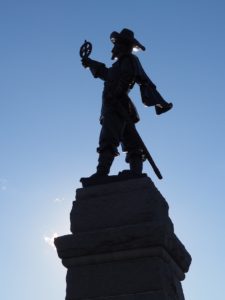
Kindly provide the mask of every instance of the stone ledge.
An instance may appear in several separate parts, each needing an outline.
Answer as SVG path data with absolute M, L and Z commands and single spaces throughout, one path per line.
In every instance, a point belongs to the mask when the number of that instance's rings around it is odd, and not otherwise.
M 61 259 L 63 264 L 66 268 L 77 266 L 96 264 L 101 264 L 109 262 L 125 260 L 130 260 L 139 258 L 152 257 L 159 257 L 164 260 L 164 262 L 170 264 L 177 278 L 181 281 L 185 279 L 184 273 L 163 247 L 151 247 L 149 248 L 145 248 L 129 250 L 120 251 L 111 253 L 107 253 L 92 255 L 78 257 Z
M 114 296 L 101 297 L 87 298 L 82 298 L 82 300 L 168 300 L 168 296 L 164 291 L 160 290 L 154 290 L 156 291 L 148 292 L 144 292 L 128 294 L 121 294 Z M 66 299 L 64 300 L 74 300 L 74 298 L 66 297 Z
M 85 178 L 81 178 L 80 181 L 82 184 L 82 185 L 84 188 L 92 186 L 110 184 L 110 183 L 126 181 L 132 179 L 137 179 L 145 177 L 147 177 L 147 174 L 144 173 L 139 175 L 133 173 L 129 170 L 124 170 L 120 172 L 119 173 L 118 175 L 114 175 L 97 177 L 92 177 L 92 176 Z
M 83 256 L 104 253 L 110 253 L 123 250 L 128 250 L 138 248 L 144 248 L 152 246 L 163 246 L 184 272 L 188 271 L 191 261 L 191 257 L 183 245 L 175 235 L 173 231 L 172 223 L 167 222 L 166 224 L 150 223 L 141 224 L 130 226 L 119 227 L 96 231 L 97 232 L 82 233 L 75 235 L 66 235 L 55 239 L 55 244 L 60 258 L 69 258 L 79 256 Z
M 85 199 L 89 197 L 93 198 L 97 197 L 101 197 L 110 194 L 114 194 L 131 192 L 136 190 L 145 189 L 156 191 L 161 195 L 151 179 L 148 177 L 142 177 L 140 178 L 134 178 L 123 181 L 118 181 L 111 183 L 101 185 L 85 187 L 86 188 L 80 188 L 76 190 L 76 197 L 80 199 L 80 200 Z

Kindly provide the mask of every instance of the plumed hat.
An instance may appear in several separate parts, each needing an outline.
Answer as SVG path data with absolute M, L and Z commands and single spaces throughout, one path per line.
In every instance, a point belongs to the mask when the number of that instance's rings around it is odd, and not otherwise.
M 110 36 L 112 43 L 121 42 L 129 43 L 134 47 L 136 47 L 142 49 L 144 52 L 145 48 L 140 42 L 138 42 L 134 37 L 134 32 L 126 28 L 124 28 L 120 33 L 113 31 Z

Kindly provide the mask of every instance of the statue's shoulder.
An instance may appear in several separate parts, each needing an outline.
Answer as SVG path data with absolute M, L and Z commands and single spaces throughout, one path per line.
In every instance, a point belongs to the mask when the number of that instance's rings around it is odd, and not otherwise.
M 139 61 L 137 57 L 138 56 L 133 55 L 135 54 L 129 53 L 131 54 L 128 54 L 122 57 L 119 61 L 120 65 L 121 63 L 126 64 L 130 64 L 134 65 L 132 64 L 137 64 Z
M 131 56 L 131 58 L 135 63 L 140 64 L 141 64 L 139 59 L 136 55 L 132 53 Z
M 129 61 L 132 66 L 132 67 L 136 74 L 138 74 L 140 69 L 142 68 L 141 64 L 138 57 L 132 53 L 131 52 L 128 56 Z

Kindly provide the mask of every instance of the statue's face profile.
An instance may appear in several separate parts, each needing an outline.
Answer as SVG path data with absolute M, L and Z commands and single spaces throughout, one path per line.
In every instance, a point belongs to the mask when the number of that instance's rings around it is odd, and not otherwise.
M 118 43 L 115 43 L 113 47 L 111 53 L 112 51 L 112 61 L 114 59 L 118 59 L 120 51 L 120 47 Z
M 113 47 L 111 53 L 112 51 L 112 59 L 118 59 L 123 56 L 123 55 L 128 54 L 132 52 L 132 45 L 126 43 L 116 42 L 115 43 Z

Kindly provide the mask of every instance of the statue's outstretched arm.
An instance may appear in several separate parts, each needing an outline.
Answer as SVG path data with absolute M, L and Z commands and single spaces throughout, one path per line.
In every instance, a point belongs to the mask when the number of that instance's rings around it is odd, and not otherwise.
M 82 65 L 86 68 L 90 68 L 90 70 L 94 78 L 99 78 L 105 81 L 107 77 L 108 72 L 108 68 L 103 63 L 93 60 L 89 58 L 83 58 L 82 61 Z

